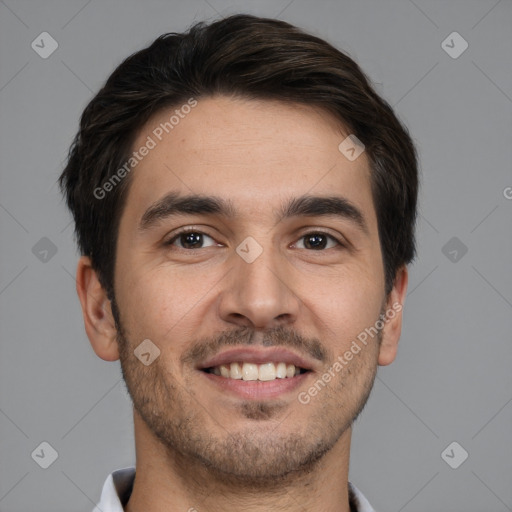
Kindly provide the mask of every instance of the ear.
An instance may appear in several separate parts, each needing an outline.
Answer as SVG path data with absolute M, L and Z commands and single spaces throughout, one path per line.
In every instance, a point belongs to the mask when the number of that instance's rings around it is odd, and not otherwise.
M 398 347 L 399 338 L 401 334 L 403 305 L 405 300 L 408 282 L 408 270 L 404 264 L 397 272 L 392 289 L 387 297 L 385 315 L 385 324 L 382 331 L 382 337 L 379 351 L 378 364 L 382 366 L 389 365 L 395 359 Z
M 100 283 L 95 270 L 92 267 L 90 257 L 82 256 L 78 263 L 76 277 L 76 288 L 81 304 L 86 333 L 95 352 L 100 358 L 110 362 L 119 359 L 119 354 L 116 336 L 117 332 L 111 308 L 111 304 L 106 292 Z

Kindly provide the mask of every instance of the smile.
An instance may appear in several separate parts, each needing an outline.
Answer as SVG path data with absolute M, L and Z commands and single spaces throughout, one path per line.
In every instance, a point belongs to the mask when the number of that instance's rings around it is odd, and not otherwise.
M 307 371 L 293 364 L 288 364 L 284 362 L 267 362 L 262 364 L 258 364 L 247 362 L 233 362 L 229 364 L 223 364 L 204 369 L 208 373 L 230 379 L 249 381 L 271 381 L 277 379 L 282 379 L 291 378 Z

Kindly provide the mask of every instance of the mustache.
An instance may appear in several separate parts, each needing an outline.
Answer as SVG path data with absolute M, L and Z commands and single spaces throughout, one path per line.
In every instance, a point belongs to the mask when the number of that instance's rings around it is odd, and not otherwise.
M 233 330 L 220 333 L 213 337 L 204 338 L 195 342 L 193 346 L 184 353 L 180 359 L 183 364 L 192 364 L 210 357 L 216 354 L 222 349 L 226 347 L 260 345 L 267 347 L 280 346 L 295 349 L 321 362 L 325 363 L 328 359 L 329 354 L 321 343 L 319 339 L 305 337 L 294 331 L 281 326 L 266 330 L 261 339 L 256 337 L 256 331 L 250 327 L 243 327 Z

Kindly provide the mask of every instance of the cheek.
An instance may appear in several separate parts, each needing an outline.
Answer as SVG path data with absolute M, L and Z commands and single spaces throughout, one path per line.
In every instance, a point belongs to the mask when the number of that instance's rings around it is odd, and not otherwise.
M 360 273 L 356 275 L 349 271 L 345 273 L 331 276 L 313 289 L 309 286 L 304 286 L 298 294 L 303 302 L 309 322 L 315 324 L 318 333 L 322 333 L 326 343 L 328 339 L 336 357 L 346 349 L 358 335 L 375 324 L 379 317 L 384 299 L 383 285 L 380 278 L 375 279 L 370 273 L 363 279 Z
M 133 272 L 118 284 L 116 292 L 119 296 L 118 301 L 121 312 L 123 323 L 130 334 L 130 339 L 135 343 L 137 339 L 150 339 L 162 347 L 172 340 L 173 351 L 179 349 L 179 340 L 185 340 L 196 332 L 201 323 L 204 313 L 204 309 L 209 302 L 209 296 L 214 293 L 215 282 L 219 280 L 215 276 L 202 273 L 193 275 L 188 272 L 169 267 L 164 265 L 150 269 L 146 268 Z

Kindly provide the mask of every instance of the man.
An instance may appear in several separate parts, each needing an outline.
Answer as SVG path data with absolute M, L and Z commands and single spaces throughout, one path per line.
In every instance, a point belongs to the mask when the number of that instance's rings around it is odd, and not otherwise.
M 393 362 L 400 334 L 409 263 L 413 259 L 417 188 L 417 161 L 413 142 L 386 102 L 376 94 L 355 62 L 327 43 L 281 21 L 238 15 L 207 25 L 199 24 L 183 34 L 168 34 L 122 62 L 86 109 L 60 183 L 74 217 L 81 255 L 76 280 L 87 334 L 97 355 L 107 361 L 119 360 L 134 407 L 136 465 L 108 476 L 97 511 L 121 512 L 248 510 L 372 511 L 372 507 L 348 477 L 351 427 L 367 401 L 378 366 Z

